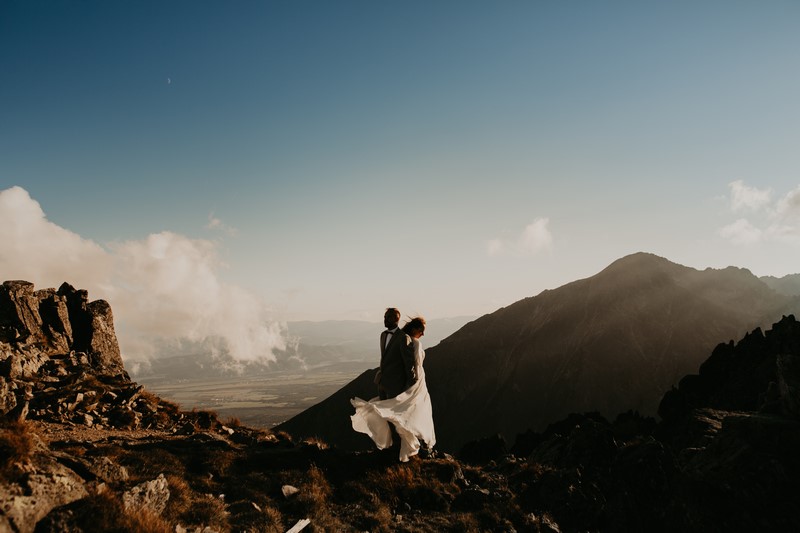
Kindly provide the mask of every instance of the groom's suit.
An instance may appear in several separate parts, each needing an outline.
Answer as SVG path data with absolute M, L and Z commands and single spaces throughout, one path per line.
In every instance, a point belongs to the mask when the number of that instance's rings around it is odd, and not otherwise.
M 381 357 L 378 386 L 381 399 L 392 398 L 404 391 L 416 381 L 414 362 L 414 350 L 412 340 L 402 329 L 397 328 L 387 344 L 386 339 L 389 331 L 382 332 L 380 338 Z

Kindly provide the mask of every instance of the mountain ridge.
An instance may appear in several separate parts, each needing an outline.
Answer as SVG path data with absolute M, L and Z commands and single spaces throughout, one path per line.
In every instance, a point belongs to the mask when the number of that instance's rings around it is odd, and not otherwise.
M 472 321 L 426 352 L 426 372 L 434 409 L 435 422 L 443 449 L 457 449 L 469 440 L 498 432 L 508 440 L 528 429 L 539 429 L 571 412 L 596 410 L 608 416 L 629 409 L 655 415 L 660 397 L 684 375 L 693 372 L 717 343 L 771 322 L 798 307 L 798 299 L 779 294 L 743 268 L 697 270 L 649 253 L 637 253 L 618 259 L 597 274 L 521 300 Z M 350 435 L 348 394 L 371 398 L 375 389 L 364 373 L 328 399 L 278 427 L 302 435 L 313 433 L 330 442 L 351 447 L 368 446 L 368 442 Z

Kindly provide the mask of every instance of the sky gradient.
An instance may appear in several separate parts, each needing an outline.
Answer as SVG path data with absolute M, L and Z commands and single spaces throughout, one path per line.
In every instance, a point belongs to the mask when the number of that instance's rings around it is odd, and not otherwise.
M 63 229 L 116 265 L 135 251 L 150 257 L 141 273 L 105 266 L 94 291 L 112 301 L 122 285 L 131 294 L 152 288 L 153 269 L 169 270 L 183 249 L 219 294 L 232 289 L 251 305 L 260 301 L 273 319 L 379 319 L 386 305 L 433 317 L 481 314 L 594 273 L 627 253 L 649 251 L 694 268 L 741 266 L 763 276 L 800 272 L 800 31 L 800 3 L 787 1 L 599 2 L 395 2 L 25 1 L 3 0 L 0 9 L 0 190 L 11 191 L 2 204 L 8 224 L 0 264 L 6 275 L 49 285 L 94 271 L 25 246 Z M 196 271 L 186 268 L 174 284 L 175 308 Z M 24 233 L 12 229 L 21 212 L 41 218 Z M 33 266 L 33 260 L 54 262 L 52 269 Z

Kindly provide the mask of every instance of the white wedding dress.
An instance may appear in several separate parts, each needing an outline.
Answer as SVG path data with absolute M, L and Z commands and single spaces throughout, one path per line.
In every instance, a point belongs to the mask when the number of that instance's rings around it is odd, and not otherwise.
M 367 401 L 357 397 L 350 400 L 356 411 L 351 417 L 353 429 L 370 436 L 380 450 L 392 446 L 392 438 L 389 422 L 394 425 L 400 438 L 400 461 L 405 462 L 418 453 L 420 448 L 420 439 L 426 443 L 428 449 L 432 449 L 436 441 L 432 415 L 432 406 L 426 383 L 423 363 L 425 354 L 418 340 L 414 339 L 415 369 L 418 379 L 410 388 L 393 398 L 381 400 L 377 397 Z

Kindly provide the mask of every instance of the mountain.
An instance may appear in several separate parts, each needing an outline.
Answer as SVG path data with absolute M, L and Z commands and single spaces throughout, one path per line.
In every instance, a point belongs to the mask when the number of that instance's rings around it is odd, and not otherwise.
M 426 350 L 426 371 L 440 448 L 454 451 L 470 440 L 497 433 L 510 442 L 515 435 L 530 429 L 538 430 L 572 412 L 597 411 L 608 416 L 630 409 L 654 416 L 662 395 L 684 375 L 695 371 L 716 343 L 737 337 L 756 327 L 769 325 L 782 315 L 800 310 L 800 299 L 776 292 L 747 270 L 735 268 L 695 270 L 651 254 L 637 253 L 617 260 L 597 275 L 527 298 L 467 324 L 437 346 Z M 371 445 L 365 436 L 354 435 L 348 420 L 352 410 L 349 397 L 373 397 L 372 372 L 368 370 L 334 395 L 277 427 L 296 435 L 313 435 L 340 446 L 357 449 Z
M 769 276 L 764 276 L 759 278 L 765 283 L 777 292 L 792 296 L 800 295 L 800 274 L 792 274 L 780 278 Z

